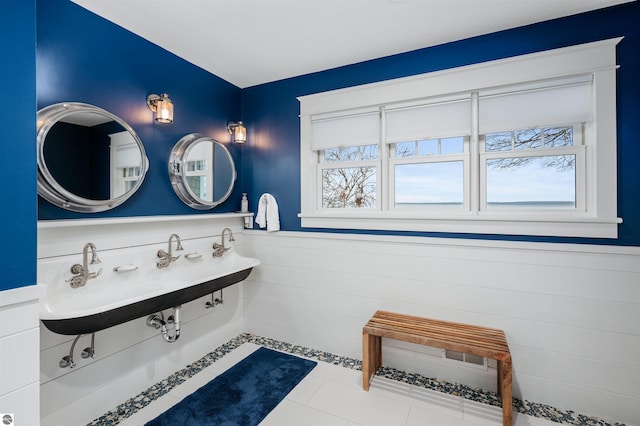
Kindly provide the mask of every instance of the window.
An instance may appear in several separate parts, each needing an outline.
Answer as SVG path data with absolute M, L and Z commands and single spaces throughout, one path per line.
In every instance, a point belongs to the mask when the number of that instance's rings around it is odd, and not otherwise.
M 465 177 L 468 160 L 468 137 L 449 137 L 408 142 L 400 142 L 392 144 L 390 162 L 390 181 L 392 185 L 390 191 L 391 209 L 444 208 L 452 208 L 456 209 L 465 208 L 468 204 L 465 199 Z
M 573 135 L 581 135 L 581 131 L 575 131 L 573 125 L 564 127 L 523 129 L 514 131 L 488 133 L 481 140 L 484 144 L 484 152 L 481 156 L 484 196 L 482 206 L 487 209 L 518 209 L 523 210 L 556 209 L 584 211 L 584 192 L 577 189 L 584 185 L 581 178 L 585 174 L 576 170 L 584 170 L 584 146 L 580 138 Z M 580 130 L 580 125 L 574 126 Z
M 616 196 L 615 47 L 620 38 L 416 76 L 301 97 L 302 226 L 340 228 L 593 237 L 617 237 Z
M 119 197 L 133 189 L 138 182 L 143 171 L 141 167 L 142 161 L 139 149 L 137 145 L 133 143 L 130 134 L 126 131 L 114 133 L 109 135 L 110 141 L 110 198 L 115 198 Z
M 122 171 L 122 184 L 124 188 L 122 193 L 126 193 L 132 189 L 135 185 L 139 179 L 141 174 L 141 167 L 136 166 L 134 167 L 125 167 L 118 169 Z
M 378 145 L 364 145 L 352 147 L 335 148 L 324 150 L 322 165 L 319 169 L 321 174 L 322 190 L 322 208 L 375 208 L 377 197 L 377 175 Z
M 211 195 L 208 189 L 210 185 L 208 185 L 209 177 L 207 163 L 207 159 L 201 159 L 197 160 L 188 160 L 185 164 L 185 178 L 190 190 L 194 193 L 196 197 L 206 201 L 211 201 Z

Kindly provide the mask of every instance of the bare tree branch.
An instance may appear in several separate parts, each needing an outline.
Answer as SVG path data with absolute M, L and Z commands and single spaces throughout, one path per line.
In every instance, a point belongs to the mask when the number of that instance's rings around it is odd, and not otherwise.
M 341 168 L 325 169 L 323 173 L 323 208 L 354 208 L 375 207 L 376 199 L 375 167 L 345 167 Z M 372 157 L 371 149 L 367 147 L 348 147 L 350 148 L 334 149 L 325 151 L 327 157 L 325 162 L 345 162 L 358 161 Z
M 544 139 L 544 148 L 550 148 L 568 146 L 573 145 L 573 129 L 570 127 L 558 128 L 545 129 L 543 134 L 541 129 L 524 130 L 513 132 L 500 132 L 487 135 L 486 146 L 485 150 L 489 152 L 541 148 Z M 498 169 L 513 169 L 530 163 L 533 161 L 541 161 L 544 167 L 555 168 L 560 171 L 572 170 L 575 166 L 575 156 L 571 155 L 553 155 L 555 156 L 533 157 L 517 157 L 497 159 L 491 161 L 491 166 Z M 512 134 L 513 136 L 513 147 L 512 144 Z

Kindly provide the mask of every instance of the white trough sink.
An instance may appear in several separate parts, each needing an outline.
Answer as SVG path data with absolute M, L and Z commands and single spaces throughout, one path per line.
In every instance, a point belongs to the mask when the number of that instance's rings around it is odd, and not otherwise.
M 74 335 L 92 333 L 137 318 L 177 306 L 244 280 L 260 262 L 256 259 L 239 255 L 233 247 L 221 257 L 212 257 L 211 239 L 199 239 L 181 242 L 185 250 L 172 252 L 173 256 L 181 255 L 165 269 L 156 268 L 157 253 L 159 249 L 167 250 L 167 244 L 151 245 L 102 251 L 97 247 L 101 264 L 88 265 L 90 272 L 96 272 L 102 267 L 102 272 L 98 277 L 88 280 L 84 286 L 73 289 L 68 281 L 72 276 L 70 269 L 73 264 L 82 264 L 82 254 L 46 258 L 38 260 L 38 281 L 46 286 L 46 296 L 40 300 L 40 318 L 48 329 L 59 334 Z

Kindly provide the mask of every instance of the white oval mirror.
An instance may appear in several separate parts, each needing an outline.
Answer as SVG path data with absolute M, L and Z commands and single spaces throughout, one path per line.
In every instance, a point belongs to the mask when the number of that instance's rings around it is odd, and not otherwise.
M 210 209 L 223 202 L 231 195 L 236 178 L 236 172 L 233 160 L 227 148 L 219 142 L 206 136 L 197 133 L 193 133 L 185 136 L 178 141 L 172 150 L 169 162 L 169 176 L 175 192 L 184 203 L 193 208 L 201 210 Z
M 109 210 L 121 204 L 134 194 L 141 185 L 148 168 L 148 161 L 141 141 L 135 132 L 125 121 L 103 109 L 91 105 L 79 103 L 59 103 L 41 109 L 37 115 L 38 194 L 56 206 L 72 211 L 88 213 Z

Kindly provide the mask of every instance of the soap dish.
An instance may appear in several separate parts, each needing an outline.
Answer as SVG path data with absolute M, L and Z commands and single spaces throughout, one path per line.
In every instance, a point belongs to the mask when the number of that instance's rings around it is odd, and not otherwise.
M 198 259 L 202 257 L 203 256 L 199 253 L 195 252 L 191 253 L 189 253 L 185 255 L 185 258 L 193 260 L 194 259 Z
M 117 272 L 127 272 L 134 271 L 138 269 L 138 266 L 131 264 L 124 264 L 126 265 L 121 265 L 113 268 L 114 271 Z

